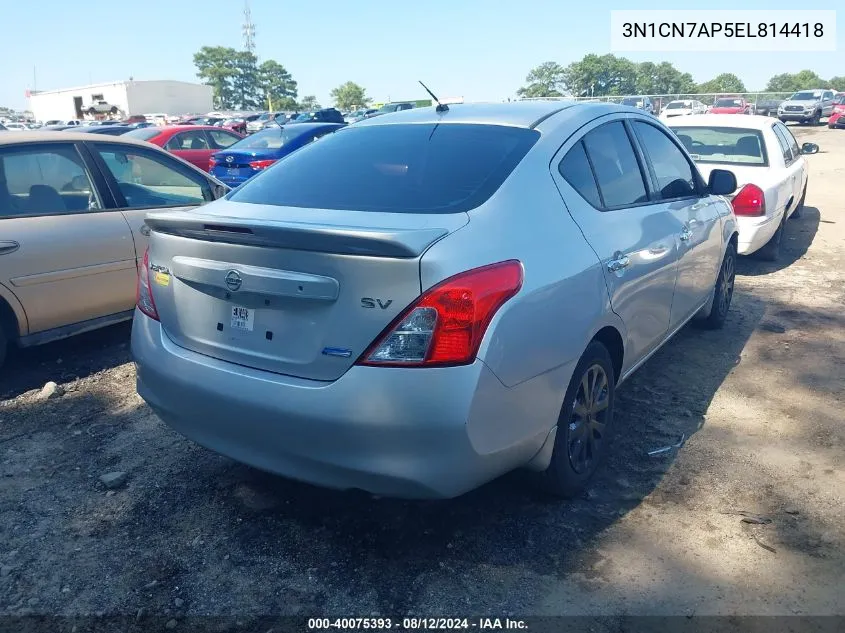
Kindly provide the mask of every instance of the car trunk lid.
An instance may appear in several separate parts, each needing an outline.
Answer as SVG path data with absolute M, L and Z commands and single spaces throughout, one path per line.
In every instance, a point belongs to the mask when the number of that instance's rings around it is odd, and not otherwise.
M 467 213 L 437 214 L 382 213 L 309 209 L 221 201 L 193 212 L 161 212 L 148 215 L 147 224 L 152 229 L 150 256 L 152 291 L 161 322 L 168 337 L 182 347 L 236 364 L 314 380 L 329 381 L 339 378 L 395 317 L 421 293 L 419 261 L 427 247 L 468 223 Z

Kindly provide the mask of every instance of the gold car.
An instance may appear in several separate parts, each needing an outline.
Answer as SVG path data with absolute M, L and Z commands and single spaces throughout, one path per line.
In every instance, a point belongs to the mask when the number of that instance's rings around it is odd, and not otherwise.
M 45 343 L 133 318 L 137 268 L 146 246 L 144 219 L 149 209 L 196 207 L 224 195 L 229 189 L 208 174 L 150 144 L 129 139 L 79 133 L 38 131 L 29 133 L 0 134 L 0 367 L 10 344 L 26 347 Z

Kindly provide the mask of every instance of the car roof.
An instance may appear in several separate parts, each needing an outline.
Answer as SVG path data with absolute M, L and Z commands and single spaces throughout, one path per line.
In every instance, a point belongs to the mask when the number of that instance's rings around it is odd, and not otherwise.
M 735 114 L 701 114 L 674 118 L 667 124 L 671 127 L 684 127 L 707 126 L 759 130 L 763 130 L 769 128 L 777 120 L 770 117 L 759 115 Z
M 120 129 L 128 131 L 139 128 L 132 128 L 127 125 L 113 124 L 115 125 L 102 125 L 80 126 L 72 126 L 75 127 L 80 127 L 80 133 L 86 133 L 84 134 L 100 132 L 107 130 Z
M 435 106 L 415 108 L 385 114 L 355 123 L 356 126 L 403 124 L 414 123 L 437 123 L 441 122 L 485 124 L 532 128 L 549 117 L 562 110 L 576 106 L 583 107 L 588 105 L 566 100 L 538 100 L 534 101 L 520 101 L 497 103 L 476 103 L 450 104 L 446 112 L 437 112 Z
M 191 124 L 184 125 L 174 124 L 176 125 L 157 126 L 157 129 L 161 132 L 170 132 L 174 133 L 182 131 L 199 130 L 219 130 L 224 129 L 219 126 L 199 125 L 189 125 Z
M 302 123 L 288 124 L 279 129 L 285 129 L 296 130 L 297 132 L 306 133 L 309 131 L 317 129 L 323 129 L 327 127 L 345 127 L 345 124 L 332 122 L 304 122 Z M 273 127 L 265 128 L 266 129 L 274 129 Z
M 40 130 L 29 132 L 21 132 L 10 135 L 0 135 L 0 147 L 15 144 L 31 144 L 49 142 L 67 141 L 74 142 L 92 142 L 91 133 L 81 132 Z M 100 143 L 112 143 L 136 145 L 140 147 L 149 148 L 150 144 L 143 141 L 128 138 L 124 135 L 119 136 L 99 135 L 95 142 Z

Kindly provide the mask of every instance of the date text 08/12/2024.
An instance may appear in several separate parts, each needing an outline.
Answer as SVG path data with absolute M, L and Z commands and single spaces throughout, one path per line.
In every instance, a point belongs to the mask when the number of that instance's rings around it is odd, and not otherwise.
M 653 38 L 657 37 L 668 38 L 710 38 L 715 37 L 738 38 L 820 38 L 824 36 L 824 23 L 789 23 L 763 22 L 757 23 L 745 22 L 626 22 L 622 26 L 622 37 L 627 38 Z
M 481 617 L 477 618 L 407 617 L 394 619 L 380 617 L 358 618 L 309 618 L 307 622 L 307 630 L 311 631 L 330 630 L 394 630 L 403 631 L 438 630 L 524 630 L 528 628 L 526 622 L 520 619 Z

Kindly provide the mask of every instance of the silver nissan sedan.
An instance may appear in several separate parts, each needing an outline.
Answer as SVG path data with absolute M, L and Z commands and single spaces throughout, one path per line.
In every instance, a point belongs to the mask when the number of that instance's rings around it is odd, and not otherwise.
M 581 491 L 604 458 L 613 426 L 615 389 L 690 319 L 715 329 L 724 325 L 733 293 L 738 228 L 728 196 L 737 188 L 733 174 L 714 169 L 706 184 L 680 142 L 662 123 L 638 109 L 609 104 L 536 101 L 492 104 L 466 104 L 414 109 L 361 121 L 294 152 L 224 198 L 195 210 L 148 214 L 150 241 L 140 272 L 132 341 L 139 393 L 168 425 L 204 446 L 255 467 L 314 484 L 399 497 L 455 497 L 520 466 L 532 469 L 550 490 L 565 497 Z

